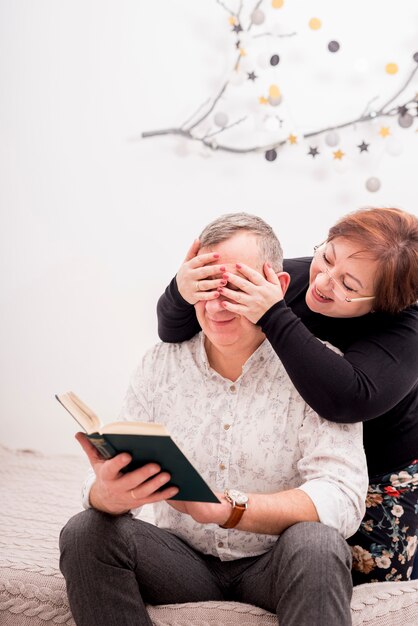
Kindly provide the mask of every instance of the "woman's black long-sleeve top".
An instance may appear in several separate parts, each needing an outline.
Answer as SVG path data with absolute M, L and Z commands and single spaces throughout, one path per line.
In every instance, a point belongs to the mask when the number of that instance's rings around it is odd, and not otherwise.
M 327 420 L 343 423 L 364 422 L 364 444 L 371 477 L 401 469 L 418 457 L 418 306 L 412 306 L 396 315 L 374 313 L 352 318 L 331 318 L 312 312 L 305 303 L 305 296 L 309 283 L 310 258 L 286 259 L 283 268 L 291 275 L 291 282 L 284 300 L 268 310 L 258 322 L 287 371 L 293 383 L 306 402 L 320 415 Z M 174 342 L 186 340 L 201 330 L 196 318 L 194 308 L 181 297 L 174 278 L 158 301 L 157 307 L 159 336 L 163 341 Z M 344 353 L 344 358 L 330 350 L 319 339 L 330 342 Z

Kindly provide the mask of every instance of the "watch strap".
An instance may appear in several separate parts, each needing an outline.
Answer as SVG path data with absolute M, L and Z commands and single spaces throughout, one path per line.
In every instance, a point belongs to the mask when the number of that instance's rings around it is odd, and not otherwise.
M 238 525 L 247 507 L 246 505 L 240 505 L 236 504 L 232 508 L 231 513 L 229 517 L 225 523 L 218 526 L 225 529 L 229 529 L 233 528 Z

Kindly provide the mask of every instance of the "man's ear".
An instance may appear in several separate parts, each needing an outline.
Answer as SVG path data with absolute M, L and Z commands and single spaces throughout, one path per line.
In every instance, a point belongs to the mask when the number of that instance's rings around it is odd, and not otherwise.
M 277 276 L 281 286 L 283 293 L 283 295 L 285 295 L 288 288 L 291 280 L 290 275 L 286 272 L 281 272 L 277 273 Z

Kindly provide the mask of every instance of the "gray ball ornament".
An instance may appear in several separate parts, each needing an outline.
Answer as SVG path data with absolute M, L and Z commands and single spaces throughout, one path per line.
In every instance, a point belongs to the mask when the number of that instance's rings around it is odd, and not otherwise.
M 400 115 L 398 119 L 398 124 L 403 128 L 408 128 L 413 124 L 414 120 L 411 114 L 407 113 L 403 114 L 405 115 Z
M 274 149 L 270 149 L 265 152 L 265 157 L 267 161 L 273 162 L 277 157 L 277 151 Z
M 326 144 L 331 147 L 336 147 L 338 144 L 340 140 L 338 133 L 334 131 L 330 131 L 325 135 L 325 139 L 324 139 Z
M 277 106 L 281 104 L 282 100 L 282 96 L 275 97 L 269 96 L 268 99 L 269 104 L 272 106 Z
M 333 53 L 338 52 L 339 48 L 340 50 L 340 43 L 334 40 L 328 43 L 328 50 Z
M 265 15 L 263 11 L 259 9 L 255 9 L 257 10 L 254 10 L 251 16 L 251 20 L 254 25 L 261 25 L 265 20 Z
M 214 121 L 217 126 L 221 128 L 225 127 L 228 123 L 228 115 L 225 113 L 221 112 L 217 112 L 214 117 Z
M 375 177 L 370 177 L 366 182 L 366 189 L 371 192 L 375 192 L 379 190 L 381 186 L 381 182 L 379 178 Z

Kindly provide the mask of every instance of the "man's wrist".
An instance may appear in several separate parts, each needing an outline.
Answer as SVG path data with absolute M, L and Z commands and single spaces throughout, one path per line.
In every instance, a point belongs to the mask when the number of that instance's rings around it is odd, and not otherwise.
M 223 494 L 220 496 L 218 496 L 221 502 L 221 506 L 217 505 L 217 514 L 215 523 L 221 526 L 226 523 L 231 513 L 231 506 L 230 504 Z
M 224 493 L 224 497 L 229 506 L 229 516 L 220 526 L 225 529 L 231 529 L 237 527 L 241 521 L 242 518 L 248 507 L 249 498 L 245 493 L 237 489 L 226 488 Z
M 96 476 L 92 469 L 90 470 L 83 485 L 82 490 L 82 504 L 83 508 L 87 510 L 87 509 L 91 508 L 90 495 L 92 487 L 96 480 Z

